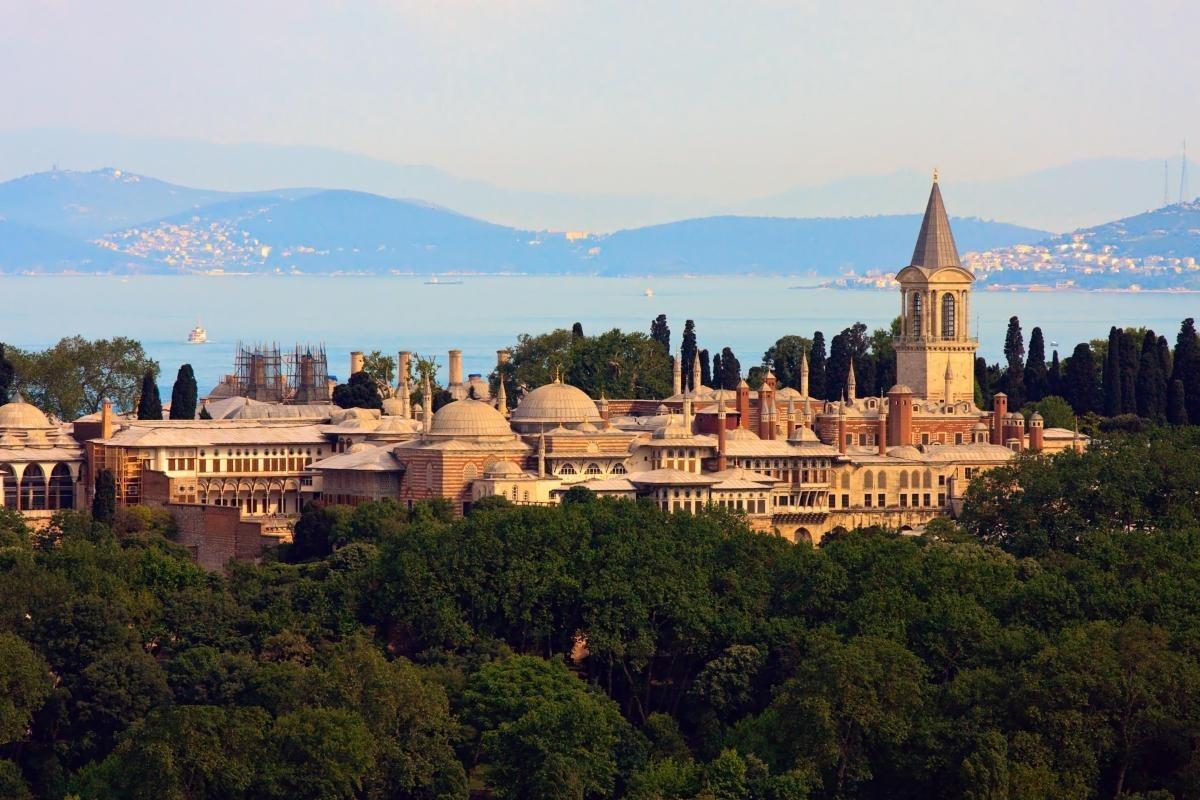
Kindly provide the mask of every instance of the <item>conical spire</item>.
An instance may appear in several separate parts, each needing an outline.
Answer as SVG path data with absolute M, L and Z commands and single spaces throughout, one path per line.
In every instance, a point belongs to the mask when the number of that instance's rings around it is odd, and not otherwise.
M 961 267 L 961 263 L 937 181 L 936 173 L 911 263 L 914 266 L 932 270 L 944 267 Z
M 846 396 L 851 404 L 856 400 L 856 379 L 853 356 L 851 355 L 847 377 Z

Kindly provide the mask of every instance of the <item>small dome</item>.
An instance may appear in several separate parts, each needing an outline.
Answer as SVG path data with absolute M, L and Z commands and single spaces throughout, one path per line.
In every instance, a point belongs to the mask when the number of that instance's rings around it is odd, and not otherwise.
M 452 438 L 501 437 L 510 438 L 514 435 L 508 423 L 500 412 L 487 403 L 469 398 L 448 403 L 434 414 L 429 436 Z
M 784 387 L 776 390 L 776 396 L 779 400 L 798 399 L 802 399 L 803 397 L 799 391 L 791 387 Z
M 788 442 L 799 443 L 819 443 L 820 439 L 812 429 L 802 425 L 796 427 L 793 432 L 788 438 Z
M 400 416 L 403 409 L 403 405 L 398 397 L 390 397 L 382 400 L 382 410 L 385 415 L 394 416 Z
M 737 427 L 727 433 L 727 441 L 756 441 L 760 439 L 758 435 L 746 428 Z
M 973 427 L 973 431 L 978 431 L 985 432 L 989 430 L 989 426 L 982 421 L 978 421 Z
M 1040 413 L 1036 411 L 1034 411 L 1030 418 L 1030 422 L 1036 421 L 1040 422 L 1044 419 Z
M 575 424 L 601 421 L 594 401 L 583 391 L 571 385 L 557 381 L 537 388 L 528 393 L 511 413 L 513 423 L 554 424 Z
M 0 429 L 14 428 L 16 429 L 47 428 L 51 425 L 46 415 L 36 407 L 17 399 L 0 407 Z
M 888 392 L 889 395 L 894 394 L 913 394 L 913 390 L 909 386 L 902 384 L 895 384 Z
M 374 429 L 373 433 L 411 433 L 417 430 L 418 426 L 415 420 L 407 419 L 400 416 L 388 416 Z
M 487 478 L 497 478 L 517 476 L 524 473 L 519 466 L 509 461 L 492 461 L 485 465 L 483 472 L 483 476 Z
M 372 449 L 375 447 L 364 442 L 360 442 L 352 445 L 344 451 L 347 453 L 357 453 Z

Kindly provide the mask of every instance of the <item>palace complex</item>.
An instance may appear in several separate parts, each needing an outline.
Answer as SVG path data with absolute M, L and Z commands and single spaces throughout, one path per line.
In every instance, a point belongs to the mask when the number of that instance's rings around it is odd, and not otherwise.
M 337 408 L 328 404 L 328 391 L 305 359 L 323 364 L 324 352 L 296 349 L 303 394 L 286 402 L 261 401 L 264 385 L 281 397 L 282 372 L 247 355 L 245 368 L 225 380 L 205 402 L 212 419 L 138 421 L 117 417 L 110 407 L 72 424 L 54 425 L 39 410 L 19 401 L 0 407 L 0 502 L 35 519 L 90 502 L 93 477 L 100 468 L 114 472 L 119 505 L 150 504 L 171 510 L 183 540 L 206 567 L 219 568 L 231 557 L 254 558 L 267 543 L 287 539 L 302 506 L 309 501 L 346 504 L 389 498 L 403 504 L 445 497 L 460 514 L 485 497 L 502 496 L 517 504 L 552 504 L 577 485 L 601 496 L 649 500 L 670 511 L 693 512 L 712 506 L 742 512 L 755 529 L 800 542 L 815 542 L 832 531 L 873 525 L 915 531 L 937 516 L 957 514 L 970 479 L 1026 450 L 1044 453 L 1087 446 L 1078 432 L 1044 428 L 1041 416 L 1010 412 L 1002 393 L 987 412 L 974 404 L 974 359 L 978 342 L 969 335 L 973 274 L 962 265 L 935 179 L 910 263 L 897 273 L 902 327 L 895 341 L 897 382 L 883 397 L 859 396 L 852 366 L 840 400 L 809 397 L 807 359 L 801 366 L 799 386 L 781 386 L 772 373 L 753 391 L 744 381 L 732 391 L 701 386 L 699 362 L 691 363 L 693 391 L 683 392 L 681 359 L 674 362 L 674 394 L 659 401 L 595 398 L 559 379 L 526 392 L 511 410 L 501 381 L 494 395 L 485 376 L 462 376 L 461 351 L 450 351 L 448 391 L 453 399 L 436 410 L 413 403 L 408 352 L 400 353 L 399 382 L 381 411 Z M 353 353 L 350 372 L 362 371 L 362 354 Z M 420 396 L 433 396 L 427 377 Z

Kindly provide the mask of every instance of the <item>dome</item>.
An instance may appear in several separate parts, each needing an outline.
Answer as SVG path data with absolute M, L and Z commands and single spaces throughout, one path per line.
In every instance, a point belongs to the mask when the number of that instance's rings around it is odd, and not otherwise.
M 511 418 L 514 423 L 553 424 L 577 424 L 585 422 L 599 422 L 600 418 L 595 403 L 586 393 L 574 386 L 556 381 L 537 388 L 528 393 L 511 413 Z
M 403 411 L 403 405 L 399 398 L 394 397 L 390 397 L 382 400 L 382 410 L 384 415 L 393 416 L 400 416 Z
M 413 420 L 398 416 L 388 416 L 372 431 L 377 434 L 382 433 L 414 433 L 417 429 L 417 423 Z
M 516 476 L 524 474 L 519 466 L 509 461 L 494 461 L 485 465 L 483 472 L 484 477 L 489 478 L 499 478 Z
M 358 453 L 373 449 L 375 446 L 360 442 L 352 445 L 344 451 L 347 453 Z
M 795 443 L 820 443 L 820 439 L 812 429 L 802 425 L 796 427 L 787 441 Z
M 468 398 L 448 403 L 434 414 L 429 435 L 436 437 L 449 438 L 499 437 L 510 438 L 514 435 L 509 425 L 500 412 L 485 402 Z
M 758 435 L 751 431 L 747 428 L 737 427 L 727 433 L 727 440 L 732 441 L 756 441 L 760 439 Z
M 894 394 L 913 394 L 913 390 L 909 386 L 902 384 L 895 384 L 888 392 L 889 395 Z
M 14 428 L 19 429 L 44 428 L 51 427 L 51 423 L 43 412 L 31 404 L 26 403 L 18 399 L 0 407 L 0 429 Z

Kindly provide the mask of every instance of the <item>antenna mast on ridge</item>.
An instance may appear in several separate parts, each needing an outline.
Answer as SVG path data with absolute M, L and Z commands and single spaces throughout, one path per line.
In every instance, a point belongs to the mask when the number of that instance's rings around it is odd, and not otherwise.
M 1187 168 L 1186 145 L 1186 139 L 1184 139 L 1182 144 L 1181 163 L 1181 174 L 1180 183 L 1179 202 L 1182 203 L 1187 197 Z
M 1164 159 L 1164 175 L 1163 194 L 1162 207 L 1166 207 L 1170 204 L 1169 197 L 1169 179 L 1168 175 L 1169 167 L 1169 159 Z

